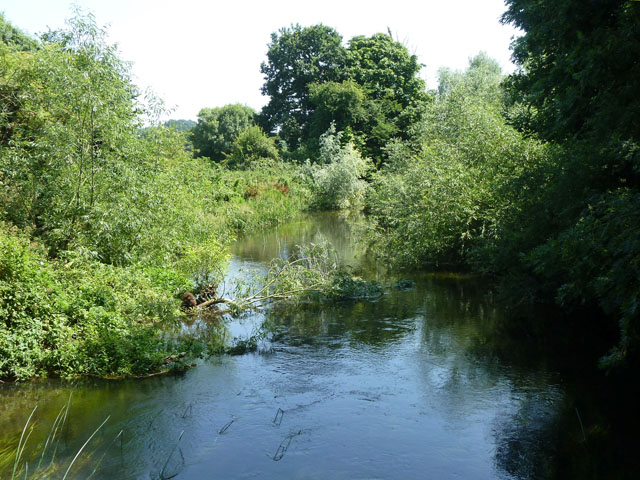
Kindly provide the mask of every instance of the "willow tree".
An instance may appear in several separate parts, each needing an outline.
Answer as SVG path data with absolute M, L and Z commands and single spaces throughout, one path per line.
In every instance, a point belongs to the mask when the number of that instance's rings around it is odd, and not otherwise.
M 144 109 L 130 75 L 130 65 L 119 58 L 116 47 L 107 43 L 105 30 L 97 26 L 92 16 L 76 15 L 64 30 L 50 31 L 42 37 L 40 48 L 32 52 L 12 52 L 5 49 L 0 58 L 0 89 L 14 101 L 14 110 L 3 127 L 0 149 L 0 173 L 3 183 L 3 217 L 19 227 L 28 227 L 50 247 L 52 255 L 80 243 L 85 245 L 103 261 L 123 263 L 132 246 L 138 241 L 146 219 L 153 211 L 154 191 L 151 187 L 158 166 L 145 142 L 137 135 L 142 123 L 140 114 Z

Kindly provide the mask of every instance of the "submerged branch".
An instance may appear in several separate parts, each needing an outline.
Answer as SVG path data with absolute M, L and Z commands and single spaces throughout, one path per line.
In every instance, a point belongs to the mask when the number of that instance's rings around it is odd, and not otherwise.
M 339 265 L 336 254 L 326 244 L 318 245 L 312 244 L 308 246 L 297 246 L 291 257 L 287 259 L 273 259 L 264 275 L 257 275 L 249 284 L 240 284 L 236 286 L 234 298 L 222 296 L 208 299 L 194 306 L 193 312 L 222 305 L 227 306 L 220 313 L 236 312 L 263 306 L 274 301 L 295 301 L 314 295 L 321 298 L 332 299 L 361 298 L 377 296 L 383 292 L 377 283 L 367 282 L 355 276 L 345 267 Z

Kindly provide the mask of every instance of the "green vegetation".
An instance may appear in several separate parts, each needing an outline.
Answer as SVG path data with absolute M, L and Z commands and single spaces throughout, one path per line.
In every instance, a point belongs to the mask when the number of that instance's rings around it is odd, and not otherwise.
M 215 162 L 220 162 L 230 153 L 236 137 L 242 132 L 255 124 L 256 111 L 247 106 L 236 104 L 215 108 L 203 108 L 198 115 L 198 121 L 191 131 L 191 139 L 198 156 L 204 156 Z
M 382 294 L 382 288 L 378 283 L 366 281 L 354 275 L 350 267 L 341 265 L 334 250 L 326 243 L 295 247 L 288 258 L 274 258 L 265 273 L 256 275 L 250 282 L 237 284 L 232 298 L 221 298 L 216 301 L 226 306 L 229 311 L 239 312 L 265 305 L 276 300 L 291 305 L 298 305 L 302 302 L 326 300 L 335 301 L 378 296 Z M 253 345 L 255 350 L 255 337 Z M 246 347 L 246 342 L 241 344 Z
M 567 321 L 589 315 L 576 336 L 610 333 L 606 366 L 632 365 L 638 361 L 640 269 L 638 72 L 640 3 L 623 0 L 577 6 L 570 2 L 508 0 L 504 19 L 526 32 L 513 43 L 518 72 L 504 78 L 497 63 L 483 54 L 473 57 L 464 73 L 441 69 L 439 89 L 426 93 L 417 58 L 389 35 L 356 36 L 343 46 L 341 35 L 330 27 L 293 25 L 273 34 L 262 70 L 269 102 L 259 113 L 241 104 L 201 109 L 197 123 L 179 119 L 157 127 L 155 100 L 145 103 L 131 80 L 129 68 L 91 16 L 77 16 L 64 31 L 49 31 L 39 41 L 29 38 L 0 17 L 0 237 L 3 249 L 0 253 L 0 378 L 21 379 L 39 375 L 134 375 L 157 371 L 178 351 L 199 355 L 205 346 L 159 333 L 158 326 L 175 320 L 181 293 L 211 288 L 226 259 L 226 245 L 235 232 L 277 224 L 305 209 L 366 209 L 378 251 L 399 266 L 466 271 L 494 278 L 518 310 L 542 303 L 558 306 Z M 348 274 L 338 282 L 347 288 L 367 290 Z
M 195 127 L 197 123 L 193 120 L 177 119 L 170 119 L 164 123 L 164 127 L 172 128 L 182 132 L 188 132 Z
M 548 148 L 537 141 L 525 138 L 506 122 L 503 116 L 499 87 L 502 77 L 496 63 L 482 54 L 471 60 L 465 73 L 440 71 L 440 88 L 433 103 L 427 108 L 424 118 L 413 130 L 410 142 L 390 144 L 388 163 L 378 172 L 369 201 L 372 213 L 384 235 L 382 239 L 386 251 L 401 265 L 413 267 L 477 268 L 486 269 L 500 267 L 489 263 L 499 263 L 506 247 L 503 236 L 506 227 L 536 185 L 538 178 L 531 175 L 548 161 Z
M 38 49 L 38 44 L 36 40 L 30 37 L 7 21 L 0 12 L 0 44 L 3 44 L 7 46 L 12 50 L 26 51 Z
M 182 364 L 164 361 L 180 351 L 192 358 L 203 353 L 205 345 L 177 335 L 162 333 L 180 317 L 180 297 L 184 291 L 199 291 L 220 272 L 227 256 L 225 247 L 235 232 L 278 223 L 300 211 L 306 204 L 306 190 L 294 172 L 288 172 L 275 159 L 243 172 L 230 171 L 193 157 L 185 147 L 186 136 L 172 128 L 143 126 L 141 112 L 148 112 L 130 78 L 128 66 L 105 40 L 105 33 L 90 16 L 80 16 L 70 21 L 68 30 L 47 33 L 34 50 L 19 50 L 0 44 L 0 94 L 4 100 L 0 136 L 0 312 L 0 378 L 17 380 L 46 375 L 142 375 Z
M 318 138 L 334 123 L 339 131 L 345 132 L 344 142 L 352 141 L 364 157 L 372 158 L 378 164 L 384 157 L 384 145 L 393 138 L 405 138 L 409 127 L 421 117 L 422 110 L 428 99 L 424 82 L 418 75 L 421 68 L 415 55 L 410 55 L 406 47 L 385 34 L 376 34 L 369 38 L 360 35 L 350 40 L 348 47 L 342 46 L 342 37 L 334 29 L 321 25 L 306 27 L 296 25 L 273 34 L 267 55 L 268 60 L 260 68 L 266 79 L 262 91 L 271 98 L 260 114 L 260 122 L 267 132 L 277 131 L 286 144 L 291 157 L 298 160 L 317 159 L 319 154 Z
M 385 253 L 407 266 L 464 269 L 495 277 L 503 294 L 514 306 L 520 321 L 535 327 L 540 321 L 525 313 L 539 303 L 556 305 L 559 319 L 572 328 L 576 339 L 601 336 L 601 355 L 615 344 L 601 362 L 607 367 L 636 365 L 639 343 L 640 242 L 638 140 L 640 133 L 637 113 L 640 94 L 638 63 L 640 3 L 621 0 L 588 5 L 511 0 L 503 18 L 526 31 L 514 44 L 514 57 L 520 69 L 502 82 L 497 65 L 481 55 L 473 59 L 465 73 L 440 71 L 440 87 L 422 120 L 410 128 L 408 141 L 388 143 L 389 161 L 378 174 L 369 201 Z
M 363 158 L 351 143 L 341 147 L 342 132 L 336 133 L 333 123 L 329 130 L 320 137 L 320 155 L 318 163 L 312 165 L 307 162 L 306 171 L 312 193 L 312 204 L 317 208 L 326 210 L 357 209 L 362 206 L 368 185 L 364 178 L 369 171 L 373 169 L 373 165 L 368 160 Z

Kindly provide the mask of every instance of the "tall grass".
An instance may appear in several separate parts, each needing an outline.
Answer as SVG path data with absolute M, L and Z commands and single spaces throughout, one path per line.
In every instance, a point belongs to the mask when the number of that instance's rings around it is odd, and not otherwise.
M 29 441 L 37 423 L 34 417 L 39 405 L 34 407 L 26 421 L 16 448 L 10 480 L 51 478 L 59 476 L 63 480 L 68 479 L 72 469 L 78 462 L 92 440 L 108 421 L 110 416 L 106 417 L 104 421 L 99 425 L 76 452 L 64 471 L 62 475 L 55 475 L 62 472 L 65 462 L 55 460 L 59 455 L 62 432 L 68 420 L 71 403 L 71 394 L 68 400 L 60 409 L 50 427 L 44 443 L 29 445 Z M 93 467 L 92 472 L 85 478 L 90 479 L 97 471 L 110 448 L 123 433 L 121 430 L 104 450 L 100 458 Z M 101 446 L 97 446 L 94 451 L 84 456 L 87 462 Z

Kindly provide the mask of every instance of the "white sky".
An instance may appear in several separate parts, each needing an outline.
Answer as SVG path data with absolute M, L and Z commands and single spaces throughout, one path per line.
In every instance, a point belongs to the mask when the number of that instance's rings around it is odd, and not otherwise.
M 136 84 L 143 89 L 149 87 L 174 110 L 168 117 L 195 119 L 200 108 L 221 106 L 230 103 L 244 103 L 258 110 L 269 100 L 259 94 L 263 80 L 259 64 L 266 59 L 267 46 L 272 32 L 295 23 L 305 26 L 321 23 L 333 27 L 342 35 L 345 42 L 357 35 L 370 35 L 390 29 L 425 66 L 421 73 L 430 88 L 437 87 L 436 74 L 440 67 L 465 69 L 469 57 L 483 50 L 499 62 L 505 72 L 513 71 L 509 49 L 510 39 L 518 32 L 509 26 L 502 26 L 498 20 L 505 8 L 502 0 L 393 0 L 323 0 L 310 2 L 302 0 L 225 0 L 221 1 L 172 0 L 77 0 L 76 4 L 94 13 L 99 25 L 108 25 L 111 42 L 118 44 L 123 60 L 132 61 Z M 0 10 L 13 25 L 31 34 L 62 27 L 71 13 L 70 0 L 0 0 Z

